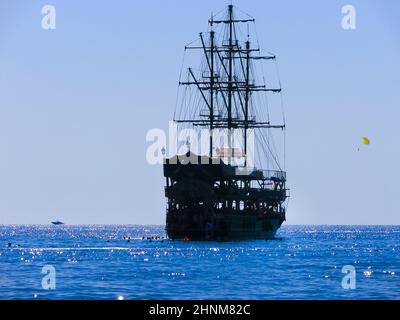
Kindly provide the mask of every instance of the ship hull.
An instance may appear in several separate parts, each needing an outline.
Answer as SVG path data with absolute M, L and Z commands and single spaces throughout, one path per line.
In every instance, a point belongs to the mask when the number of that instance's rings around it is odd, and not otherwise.
M 269 240 L 274 239 L 278 230 L 281 226 L 283 222 L 283 217 L 260 217 L 255 215 L 243 214 L 226 214 L 215 218 L 212 223 L 201 218 L 191 219 L 179 219 L 176 214 L 170 213 L 167 216 L 166 232 L 169 239 L 174 240 L 207 241 L 237 241 L 260 240 Z M 190 214 L 190 208 L 187 216 L 196 217 L 201 217 L 197 214 Z M 194 207 L 194 212 L 199 212 Z M 203 212 L 207 215 L 207 209 Z M 191 222 L 184 222 L 189 220 Z

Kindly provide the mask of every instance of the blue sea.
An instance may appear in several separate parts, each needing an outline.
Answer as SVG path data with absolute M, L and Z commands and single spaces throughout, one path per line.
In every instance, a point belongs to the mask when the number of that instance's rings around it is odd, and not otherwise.
M 276 240 L 240 242 L 179 242 L 164 240 L 164 227 L 160 226 L 0 226 L 0 299 L 223 299 L 400 299 L 400 226 L 284 226 L 279 231 Z M 345 289 L 342 285 L 344 274 L 341 269 L 346 265 L 355 269 L 355 275 L 351 280 L 355 285 L 355 289 Z M 44 281 L 48 275 L 53 278 Z

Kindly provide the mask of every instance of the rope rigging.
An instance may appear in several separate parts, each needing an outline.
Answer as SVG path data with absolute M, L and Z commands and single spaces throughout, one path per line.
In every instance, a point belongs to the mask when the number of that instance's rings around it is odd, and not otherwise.
M 280 159 L 283 158 L 283 168 L 286 168 L 286 119 L 279 71 L 276 59 L 274 54 L 267 52 L 268 56 L 262 56 L 254 18 L 236 7 L 236 11 L 240 13 L 245 17 L 236 17 L 231 10 L 227 15 L 222 15 L 223 10 L 212 16 L 209 22 L 209 35 L 212 31 L 215 35 L 213 48 L 206 33 L 200 35 L 200 37 L 185 46 L 179 78 L 180 86 L 178 90 L 173 120 L 178 122 L 178 127 L 184 129 L 191 128 L 197 130 L 214 125 L 213 129 L 244 130 L 244 140 L 250 130 L 254 131 L 257 144 L 261 150 L 257 151 L 256 167 L 268 169 L 272 167 L 282 171 Z M 199 69 L 189 68 L 185 78 L 183 71 L 186 67 L 187 51 L 200 50 L 202 55 Z M 272 125 L 271 120 L 277 117 L 271 117 L 272 102 L 269 96 L 279 94 L 282 125 Z M 266 79 L 262 60 L 274 60 L 277 88 L 269 87 L 272 82 Z M 283 132 L 283 151 L 278 151 L 275 139 L 275 128 L 281 128 Z M 251 47 L 250 25 L 254 31 L 256 47 Z M 239 27 L 242 23 L 246 24 L 246 33 Z M 212 144 L 216 148 L 225 148 L 225 145 Z M 213 54 L 213 64 L 211 67 L 210 58 Z M 245 39 L 244 43 L 239 39 Z

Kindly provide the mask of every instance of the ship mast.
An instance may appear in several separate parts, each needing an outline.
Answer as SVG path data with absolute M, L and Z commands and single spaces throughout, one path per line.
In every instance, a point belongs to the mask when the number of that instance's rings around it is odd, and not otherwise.
M 286 125 L 272 125 L 268 122 L 258 122 L 255 117 L 250 117 L 251 98 L 253 92 L 272 92 L 277 93 L 282 92 L 280 88 L 275 89 L 269 88 L 264 84 L 256 84 L 251 81 L 251 61 L 256 60 L 273 60 L 276 56 L 268 56 L 252 55 L 253 52 L 259 52 L 260 48 L 252 48 L 249 34 L 244 48 L 240 46 L 236 36 L 235 24 L 255 22 L 255 19 L 243 19 L 235 18 L 233 10 L 234 6 L 229 4 L 227 18 L 215 21 L 213 15 L 209 21 L 211 28 L 209 35 L 209 43 L 206 44 L 202 33 L 200 33 L 201 46 L 190 45 L 185 47 L 186 50 L 198 49 L 203 50 L 210 76 L 201 75 L 198 79 L 192 69 L 188 69 L 189 80 L 179 85 L 196 86 L 200 93 L 202 99 L 208 110 L 207 118 L 193 119 L 174 119 L 178 123 L 188 123 L 198 127 L 208 127 L 210 131 L 210 138 L 209 155 L 212 159 L 214 144 L 212 130 L 217 128 L 228 129 L 228 163 L 231 164 L 231 159 L 234 155 L 232 130 L 243 129 L 245 165 L 247 164 L 248 142 L 247 144 L 248 130 L 252 129 L 273 128 L 279 128 L 283 129 Z M 222 44 L 218 44 L 215 37 L 214 24 L 226 24 L 226 37 L 222 40 Z M 218 97 L 226 111 L 225 115 L 216 109 Z M 241 110 L 241 115 L 233 116 L 234 105 Z M 238 75 L 237 66 L 241 67 Z M 221 71 L 223 75 L 217 74 Z
M 213 133 L 214 119 L 214 82 L 215 78 L 214 65 L 214 39 L 215 35 L 214 31 L 211 31 L 210 34 L 210 69 L 211 74 L 210 77 L 210 150 L 209 157 L 212 158 L 213 156 L 213 136 L 212 131 Z
M 231 153 L 228 158 L 228 164 L 232 163 L 231 162 L 231 157 L 233 157 L 232 142 L 232 104 L 232 97 L 233 63 L 233 10 L 233 6 L 232 4 L 228 6 L 229 18 L 228 22 L 229 24 L 229 36 L 228 59 L 229 68 L 228 79 L 228 150 Z
M 247 151 L 248 153 L 247 139 L 248 125 L 249 125 L 248 121 L 249 111 L 249 98 L 250 92 L 249 88 L 250 70 L 250 43 L 249 38 L 246 42 L 246 72 L 245 79 L 246 83 L 245 100 L 245 112 L 244 119 L 245 117 L 244 128 L 244 148 L 245 162 L 245 166 L 247 166 Z

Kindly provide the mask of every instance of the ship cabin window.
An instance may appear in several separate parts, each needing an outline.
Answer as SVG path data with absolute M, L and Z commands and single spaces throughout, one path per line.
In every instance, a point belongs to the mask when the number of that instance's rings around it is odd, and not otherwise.
M 244 201 L 240 201 L 240 209 L 242 212 L 245 208 L 245 206 Z
M 232 209 L 236 210 L 236 202 L 235 199 L 232 203 Z

